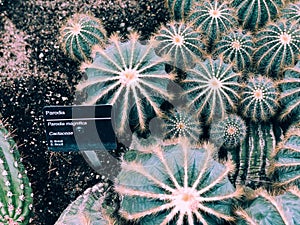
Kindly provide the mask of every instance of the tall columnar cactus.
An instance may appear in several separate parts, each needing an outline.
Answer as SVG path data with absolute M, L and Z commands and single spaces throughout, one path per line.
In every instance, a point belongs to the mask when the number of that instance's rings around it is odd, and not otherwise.
M 196 31 L 190 26 L 184 23 L 172 22 L 162 27 L 155 36 L 157 43 L 155 47 L 155 52 L 160 56 L 167 56 L 173 66 L 183 69 L 189 68 L 193 66 L 196 59 L 202 58 L 203 52 L 204 47 L 201 40 L 201 36 L 200 32 Z
M 0 127 L 0 224 L 7 225 L 27 225 L 29 222 L 31 214 L 32 202 L 32 194 L 31 185 L 27 176 L 26 171 L 21 161 L 20 155 L 17 148 L 16 144 L 10 136 L 10 135 L 1 122 Z
M 187 70 L 187 78 L 183 81 L 184 93 L 188 95 L 190 101 L 187 105 L 191 108 L 195 105 L 195 108 L 190 110 L 195 110 L 198 116 L 206 117 L 206 121 L 209 123 L 215 118 L 221 119 L 225 118 L 226 113 L 235 111 L 239 97 L 238 93 L 240 88 L 239 79 L 240 74 L 232 71 L 232 64 L 225 64 L 222 59 L 219 58 L 215 60 L 208 59 L 203 62 L 198 62 L 194 69 Z
M 278 82 L 281 90 L 280 101 L 282 105 L 283 109 L 281 116 L 282 119 L 286 119 L 288 117 L 293 117 L 295 121 L 296 120 L 300 121 L 300 68 L 300 61 L 295 65 L 297 66 L 287 68 L 284 73 L 284 79 L 283 79 Z
M 232 166 L 228 164 L 225 166 L 213 160 L 211 154 L 207 146 L 197 147 L 191 147 L 182 141 L 180 144 L 174 143 L 165 143 L 150 146 L 147 154 L 137 152 L 137 157 L 122 161 L 122 170 L 118 176 L 115 185 L 115 189 L 120 195 L 122 200 L 120 213 L 126 219 L 132 221 L 137 221 L 144 225 L 164 225 L 168 224 L 172 225 L 195 224 L 222 224 L 226 221 L 233 221 L 234 218 L 231 213 L 234 199 L 240 195 L 240 189 L 236 190 L 227 178 Z
M 249 78 L 245 84 L 242 90 L 241 95 L 241 105 L 240 107 L 242 115 L 246 117 L 246 118 L 250 118 L 253 122 L 265 121 L 269 120 L 277 111 L 278 107 L 278 103 L 279 91 L 278 91 L 275 83 L 269 78 L 260 75 L 256 75 Z
M 300 193 L 299 189 L 295 188 L 289 190 L 283 194 L 276 196 L 271 195 L 264 190 L 257 190 L 253 199 L 250 201 L 249 206 L 244 209 L 237 210 L 237 214 L 239 217 L 238 225 L 253 225 L 257 224 L 268 225 L 298 225 L 300 216 Z
M 91 188 L 89 188 L 66 208 L 62 213 L 54 225 L 116 225 L 115 220 L 108 215 L 106 210 L 103 205 L 103 203 L 105 196 L 103 193 L 104 188 L 103 183 L 99 183 Z
M 269 172 L 274 179 L 276 186 L 284 186 L 297 185 L 300 189 L 300 128 L 295 126 L 294 128 L 290 128 L 285 136 L 284 140 L 280 143 L 278 145 L 272 157 L 272 162 L 270 167 Z
M 106 40 L 106 32 L 102 25 L 100 20 L 90 15 L 86 14 L 76 14 L 66 22 L 66 23 L 60 30 L 61 44 L 63 51 L 73 59 L 81 61 L 89 59 L 91 52 L 92 45 L 99 44 L 103 45 Z
M 267 74 L 273 77 L 278 77 L 283 68 L 287 66 L 293 66 L 297 62 L 297 58 L 300 52 L 300 27 L 298 23 L 292 22 L 288 22 L 283 20 L 276 23 L 272 23 L 261 30 L 256 36 L 257 40 L 256 42 L 257 48 L 253 56 L 257 67 L 260 72 Z
M 300 13 L 299 15 L 300 9 L 300 3 L 299 1 L 295 3 L 289 3 L 282 11 L 282 18 L 284 18 L 291 22 L 293 21 L 299 24 L 300 20 Z
M 173 19 L 177 21 L 181 21 L 184 20 L 189 13 L 191 9 L 197 0 L 165 0 L 166 5 L 170 12 Z
M 233 9 L 229 7 L 229 5 L 225 2 L 216 0 L 210 1 L 207 0 L 200 4 L 196 4 L 192 11 L 187 19 L 194 27 L 202 31 L 207 36 L 209 48 L 214 43 L 216 39 L 220 38 L 223 34 L 227 32 L 231 29 L 237 24 L 237 20 L 234 13 Z
M 88 79 L 82 82 L 77 86 L 77 90 L 87 93 L 87 98 L 84 104 L 92 104 L 99 103 L 112 104 L 116 112 L 114 120 L 116 131 L 120 134 L 124 134 L 128 123 L 130 110 L 135 104 L 137 114 L 135 119 L 137 119 L 141 130 L 146 130 L 146 113 L 144 109 L 144 105 L 150 106 L 157 116 L 162 116 L 162 111 L 160 108 L 160 104 L 157 100 L 157 96 L 167 100 L 171 97 L 167 90 L 167 86 L 171 76 L 164 71 L 164 60 L 158 57 L 154 52 L 152 42 L 147 45 L 140 44 L 138 40 L 139 36 L 135 33 L 131 33 L 128 42 L 122 43 L 117 35 L 110 38 L 111 44 L 105 49 L 96 46 L 94 50 L 94 60 L 92 64 L 83 64 Z M 142 104 L 142 99 L 146 104 Z
M 224 59 L 225 60 L 234 63 L 238 70 L 242 71 L 251 68 L 252 62 L 252 54 L 254 50 L 254 44 L 252 35 L 248 32 L 249 33 L 245 33 L 241 30 L 233 30 L 228 34 L 223 36 L 221 40 L 217 41 L 216 47 L 215 48 L 214 55 L 223 55 Z
M 282 6 L 284 5 L 285 1 L 283 0 L 233 0 L 232 2 L 232 6 L 236 8 L 237 14 L 239 18 L 240 22 L 245 29 L 258 30 L 256 29 L 260 28 L 269 22 L 279 13 Z

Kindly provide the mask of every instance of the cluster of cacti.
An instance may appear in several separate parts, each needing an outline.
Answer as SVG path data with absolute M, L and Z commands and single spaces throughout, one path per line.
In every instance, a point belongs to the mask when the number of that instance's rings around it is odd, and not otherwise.
M 21 161 L 20 154 L 18 151 L 17 145 L 12 138 L 9 132 L 7 131 L 2 122 L 0 122 L 0 190 L 0 225 L 24 225 L 28 224 L 31 216 L 32 204 L 32 194 L 31 185 L 27 176 L 26 171 Z

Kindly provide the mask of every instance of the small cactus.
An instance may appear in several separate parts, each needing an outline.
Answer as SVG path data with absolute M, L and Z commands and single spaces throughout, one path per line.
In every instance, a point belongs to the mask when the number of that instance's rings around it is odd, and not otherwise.
M 252 64 L 252 54 L 254 50 L 254 44 L 252 36 L 250 33 L 244 33 L 243 31 L 239 30 L 235 30 L 233 31 L 232 31 L 228 34 L 223 36 L 221 40 L 218 41 L 215 48 L 214 55 L 222 55 L 226 61 L 233 62 L 239 71 L 245 70 L 250 68 Z
M 33 202 L 31 185 L 27 176 L 26 171 L 24 167 L 21 162 L 20 154 L 19 153 L 16 144 L 10 136 L 1 121 L 0 128 L 0 225 L 28 225 L 31 216 L 32 202 Z
M 62 48 L 65 53 L 75 60 L 82 61 L 89 59 L 91 53 L 91 49 L 93 45 L 97 44 L 104 45 L 106 37 L 106 32 L 102 25 L 100 20 L 90 15 L 86 14 L 76 14 L 68 20 L 64 26 L 60 29 L 61 43 Z
M 195 2 L 197 2 L 197 0 L 165 0 L 166 6 L 169 10 L 173 19 L 177 21 L 181 21 L 185 19 L 189 13 Z
M 283 109 L 280 115 L 281 119 L 286 119 L 288 117 L 293 117 L 295 121 L 296 119 L 300 121 L 300 116 L 299 118 L 300 112 L 300 61 L 295 65 L 297 66 L 287 68 L 284 73 L 284 79 L 280 80 L 278 83 L 281 90 L 280 101 L 282 105 Z
M 208 44 L 210 48 L 215 42 L 216 39 L 220 38 L 223 34 L 227 32 L 235 26 L 237 22 L 234 12 L 229 6 L 226 2 L 216 0 L 210 1 L 207 0 L 202 3 L 196 4 L 187 19 L 195 28 L 201 30 L 206 36 L 208 40 Z
M 300 20 L 300 13 L 299 15 L 300 9 L 300 3 L 299 1 L 295 3 L 289 3 L 282 11 L 282 17 L 291 22 L 293 21 L 299 24 Z
M 244 209 L 240 209 L 235 213 L 240 217 L 236 225 L 253 225 L 257 224 L 266 225 L 299 225 L 300 211 L 299 212 L 300 204 L 300 192 L 298 188 L 293 188 L 282 194 L 277 196 L 270 195 L 267 191 L 260 189 L 255 192 L 254 199 L 250 201 L 249 206 Z
M 269 22 L 279 13 L 282 6 L 284 5 L 285 1 L 283 0 L 262 0 L 264 1 L 256 0 L 233 0 L 232 2 L 232 6 L 236 8 L 237 14 L 241 24 L 242 24 L 243 28 L 252 30 L 256 30 L 262 27 Z
M 269 172 L 274 179 L 276 186 L 284 186 L 296 185 L 300 189 L 300 128 L 295 126 L 294 128 L 290 128 L 285 136 L 284 140 L 280 143 L 278 145 L 272 157 L 272 162 L 270 167 Z
M 247 128 L 244 121 L 238 116 L 234 114 L 228 116 L 222 120 L 216 123 L 213 123 L 210 132 L 210 138 L 215 145 L 223 146 L 225 148 L 232 148 L 236 147 L 240 144 L 241 144 L 244 139 L 246 135 Z
M 240 88 L 239 79 L 240 74 L 232 71 L 232 64 L 225 64 L 222 59 L 219 58 L 215 60 L 208 59 L 203 62 L 198 62 L 195 67 L 195 68 L 187 70 L 187 78 L 183 82 L 184 93 L 188 96 L 190 100 L 188 104 L 190 108 L 194 106 L 198 117 L 199 115 L 206 117 L 208 124 L 215 118 L 223 119 L 226 115 L 226 113 L 235 111 L 239 97 L 238 93 Z
M 201 34 L 193 29 L 192 27 L 181 22 L 181 23 L 172 22 L 166 25 L 161 27 L 161 28 L 155 36 L 155 40 L 157 41 L 157 45 L 155 47 L 155 52 L 160 56 L 168 56 L 168 58 L 171 62 L 170 63 L 174 66 L 181 69 L 189 68 L 193 67 L 196 58 L 201 58 L 203 54 L 203 46 L 201 49 L 202 43 L 201 38 Z
M 257 68 L 261 73 L 269 75 L 278 78 L 284 67 L 289 66 L 294 66 L 297 61 L 300 51 L 300 29 L 299 24 L 294 22 L 280 21 L 279 22 L 270 24 L 264 28 L 258 33 L 256 37 L 257 39 L 256 44 L 257 48 L 253 56 Z
M 227 175 L 231 170 L 232 166 L 228 164 L 225 166 L 213 160 L 207 144 L 201 147 L 191 147 L 185 142 L 181 141 L 181 143 L 168 143 L 164 142 L 157 145 L 151 145 L 148 149 L 149 154 L 137 153 L 135 158 L 131 157 L 131 161 L 122 161 L 122 170 L 118 176 L 115 185 L 115 189 L 121 196 L 122 200 L 120 213 L 125 219 L 138 222 L 144 225 L 180 225 L 187 224 L 191 225 L 196 224 L 222 224 L 226 221 L 233 221 L 232 210 L 232 204 L 235 198 L 241 194 L 240 189 L 236 190 L 228 179 Z
M 246 118 L 250 118 L 253 122 L 265 121 L 269 120 L 277 111 L 278 107 L 278 103 L 279 91 L 278 91 L 275 83 L 269 78 L 260 75 L 258 76 L 253 76 L 248 79 L 243 88 L 241 94 L 241 105 L 240 107 L 242 115 L 246 117 Z
M 85 69 L 88 79 L 78 84 L 77 91 L 87 93 L 87 100 L 83 103 L 88 105 L 98 103 L 111 104 L 116 111 L 116 118 L 114 118 L 115 127 L 118 134 L 124 134 L 128 124 L 129 114 L 134 104 L 136 109 L 136 118 L 138 122 L 140 130 L 146 130 L 146 118 L 144 108 L 142 102 L 143 99 L 145 104 L 151 107 L 157 116 L 162 116 L 162 111 L 156 97 L 158 96 L 167 100 L 171 98 L 170 94 L 167 91 L 167 87 L 172 75 L 167 74 L 164 69 L 164 60 L 155 55 L 151 42 L 147 45 L 140 44 L 138 40 L 139 36 L 135 33 L 131 33 L 127 42 L 121 43 L 119 37 L 115 35 L 110 38 L 111 43 L 106 49 L 96 46 L 94 49 L 94 60 L 92 64 L 83 64 L 82 68 Z

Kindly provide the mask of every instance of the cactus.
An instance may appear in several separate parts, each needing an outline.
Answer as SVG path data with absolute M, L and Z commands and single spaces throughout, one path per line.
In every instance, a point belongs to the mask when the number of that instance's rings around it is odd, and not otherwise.
M 85 69 L 88 79 L 80 83 L 77 87 L 77 91 L 87 93 L 87 98 L 84 104 L 94 104 L 98 102 L 112 105 L 116 111 L 116 117 L 114 120 L 117 133 L 121 134 L 125 133 L 131 108 L 135 103 L 140 130 L 146 130 L 146 117 L 141 99 L 145 100 L 145 104 L 151 106 L 157 116 L 162 116 L 162 111 L 155 95 L 167 100 L 171 98 L 170 94 L 166 90 L 168 83 L 171 79 L 171 75 L 167 74 L 164 69 L 164 60 L 155 55 L 151 42 L 147 45 L 143 45 L 138 42 L 139 37 L 136 33 L 132 33 L 127 42 L 121 43 L 119 37 L 115 35 L 110 38 L 111 43 L 106 49 L 96 46 L 94 49 L 94 60 L 92 64 L 83 64 L 82 68 Z
M 65 53 L 75 60 L 81 61 L 89 59 L 91 53 L 91 49 L 93 45 L 97 44 L 104 45 L 106 37 L 106 32 L 102 25 L 100 20 L 90 15 L 86 14 L 76 14 L 68 20 L 64 26 L 60 29 L 61 43 L 62 48 Z
M 223 36 L 222 39 L 217 42 L 216 47 L 214 53 L 214 55 L 222 55 L 226 61 L 233 62 L 239 71 L 246 70 L 250 68 L 252 64 L 252 54 L 254 50 L 254 44 L 252 36 L 249 32 L 245 33 L 241 30 L 233 30 L 228 34 Z
M 300 62 L 299 62 L 295 65 L 297 66 L 286 68 L 286 69 L 284 73 L 284 79 L 283 79 L 278 82 L 281 90 L 280 101 L 282 105 L 283 109 L 280 116 L 282 120 L 288 118 L 286 117 L 293 118 L 294 121 L 296 120 L 300 121 L 300 116 L 299 118 L 300 112 Z
M 242 90 L 241 95 L 241 99 L 242 99 L 240 108 L 242 115 L 246 117 L 246 118 L 250 118 L 253 122 L 266 121 L 268 120 L 277 113 L 279 92 L 274 82 L 269 78 L 260 75 L 258 76 L 253 76 L 248 79 Z
M 299 15 L 300 7 L 300 3 L 299 1 L 295 3 L 291 3 L 286 6 L 282 11 L 282 17 L 291 22 L 293 21 L 299 24 L 300 20 L 300 13 Z
M 172 22 L 162 27 L 155 36 L 155 40 L 157 41 L 157 45 L 155 48 L 155 52 L 160 56 L 168 56 L 169 60 L 172 65 L 181 69 L 190 68 L 194 65 L 195 58 L 201 58 L 203 54 L 203 50 L 201 38 L 201 34 L 188 25 L 181 23 Z
M 300 213 L 299 209 L 300 207 L 300 192 L 298 188 L 293 188 L 284 193 L 280 195 L 275 196 L 271 195 L 264 190 L 257 190 L 255 193 L 254 199 L 250 201 L 249 206 L 244 209 L 238 209 L 236 213 L 239 217 L 239 222 L 238 220 L 237 225 L 252 225 L 256 224 L 271 225 L 295 225 L 299 224 Z
M 276 186 L 284 186 L 282 187 L 293 185 L 297 185 L 300 189 L 300 127 L 294 127 L 290 128 L 285 136 L 284 140 L 280 143 L 278 145 L 275 152 L 273 153 L 271 167 L 270 165 L 269 169 L 270 176 L 272 176 Z
M 185 19 L 189 13 L 191 9 L 197 0 L 165 0 L 166 6 L 169 10 L 173 19 L 177 21 L 181 21 Z
M 278 21 L 280 22 L 270 24 L 259 32 L 256 37 L 258 42 L 256 42 L 257 48 L 253 55 L 257 68 L 261 73 L 270 75 L 270 76 L 278 78 L 284 67 L 289 66 L 294 66 L 297 61 L 297 58 L 300 52 L 300 29 L 299 24 L 285 21 Z
M 169 142 L 171 143 L 162 142 L 148 147 L 148 154 L 137 151 L 136 156 L 122 162 L 122 170 L 118 176 L 115 185 L 115 189 L 121 196 L 122 200 L 120 213 L 125 219 L 138 222 L 144 225 L 175 224 L 179 225 L 188 224 L 223 224 L 224 221 L 233 221 L 234 218 L 231 213 L 233 200 L 240 195 L 240 189 L 236 190 L 226 177 L 233 166 L 228 164 L 225 166 L 213 160 L 212 157 L 210 147 L 206 145 L 199 147 L 192 147 L 181 140 L 181 143 Z
M 270 21 L 279 13 L 282 6 L 284 5 L 285 1 L 283 0 L 262 0 L 264 1 L 256 0 L 233 0 L 231 4 L 232 4 L 232 6 L 236 8 L 237 14 L 241 24 L 242 24 L 243 28 L 252 30 L 256 30 L 262 27 Z
M 205 1 L 201 4 L 197 4 L 193 9 L 187 19 L 195 28 L 201 30 L 206 36 L 208 40 L 208 46 L 211 47 L 214 43 L 216 39 L 220 38 L 223 34 L 227 32 L 235 26 L 237 22 L 234 12 L 228 5 L 226 2 L 221 3 L 220 1 L 216 0 L 212 1 Z
M 13 139 L 11 137 L 9 133 L 1 122 L 0 127 L 0 185 L 0 224 L 5 225 L 28 225 L 31 215 L 32 201 L 32 194 L 31 185 L 27 176 L 26 171 L 21 161 L 20 155 L 18 151 L 17 146 Z
M 223 119 L 228 112 L 235 111 L 239 97 L 238 92 L 240 88 L 239 79 L 240 74 L 232 71 L 232 64 L 225 64 L 222 59 L 219 58 L 215 60 L 208 59 L 203 62 L 198 62 L 194 69 L 187 70 L 187 78 L 183 82 L 184 93 L 188 96 L 190 100 L 187 105 L 191 108 L 194 106 L 198 116 L 205 116 L 208 124 L 215 118 Z
M 234 114 L 232 114 L 220 121 L 212 124 L 210 132 L 210 138 L 216 146 L 217 145 L 222 146 L 226 148 L 233 148 L 238 146 L 244 139 L 246 135 L 246 131 L 247 129 L 244 121 L 238 116 Z
M 74 201 L 70 204 L 68 206 L 62 213 L 54 225 L 116 225 L 115 220 L 108 215 L 107 212 L 103 206 L 103 202 L 105 197 L 103 194 L 104 186 L 103 188 L 103 183 L 99 183 L 92 187 L 85 190 L 83 194 L 81 195 Z

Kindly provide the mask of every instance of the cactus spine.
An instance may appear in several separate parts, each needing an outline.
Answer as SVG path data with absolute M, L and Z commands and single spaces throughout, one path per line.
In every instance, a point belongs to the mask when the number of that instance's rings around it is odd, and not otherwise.
M 20 155 L 18 151 L 17 146 L 13 139 L 10 136 L 1 121 L 0 128 L 0 195 L 0 224 L 7 225 L 27 225 L 29 222 L 31 214 L 32 202 L 32 194 L 31 185 L 27 176 L 23 164 L 22 166 Z

